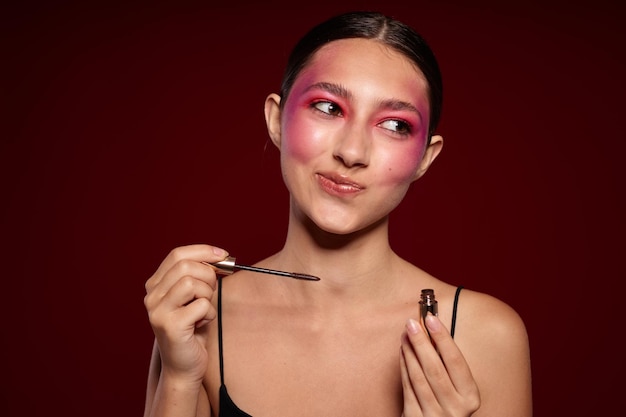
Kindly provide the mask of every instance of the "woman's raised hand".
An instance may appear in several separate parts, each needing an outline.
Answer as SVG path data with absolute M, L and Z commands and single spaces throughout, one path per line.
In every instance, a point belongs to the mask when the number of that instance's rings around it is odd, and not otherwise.
M 403 417 L 469 417 L 480 407 L 480 397 L 478 388 L 467 363 L 456 344 L 437 316 L 429 314 L 425 320 L 428 334 L 416 320 L 409 320 L 407 324 L 407 332 L 402 336 L 401 357 L 401 368 L 404 402 L 404 408 Z
M 180 382 L 189 383 L 200 383 L 208 365 L 208 356 L 206 348 L 206 340 L 208 329 L 206 325 L 216 317 L 216 311 L 211 302 L 216 286 L 216 274 L 214 269 L 206 264 L 223 260 L 228 254 L 222 249 L 207 245 L 190 245 L 177 248 L 171 251 L 156 271 L 146 282 L 146 294 L 144 301 L 160 352 L 163 374 Z

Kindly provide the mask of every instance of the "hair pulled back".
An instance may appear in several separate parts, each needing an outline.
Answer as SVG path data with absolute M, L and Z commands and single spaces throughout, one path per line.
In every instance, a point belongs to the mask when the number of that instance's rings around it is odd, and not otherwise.
M 296 78 L 312 57 L 321 47 L 333 41 L 352 38 L 360 38 L 376 40 L 401 53 L 413 62 L 421 70 L 428 84 L 428 94 L 430 107 L 429 138 L 433 134 L 437 126 L 441 115 L 443 96 L 443 85 L 439 66 L 433 52 L 422 37 L 413 29 L 407 25 L 393 18 L 377 12 L 362 12 L 357 11 L 342 14 L 331 18 L 314 27 L 300 39 L 293 49 L 289 57 L 281 86 L 281 105 L 285 103 Z

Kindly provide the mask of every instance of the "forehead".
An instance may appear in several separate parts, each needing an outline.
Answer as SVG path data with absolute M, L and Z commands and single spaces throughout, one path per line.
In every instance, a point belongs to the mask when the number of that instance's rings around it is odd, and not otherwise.
M 333 41 L 325 45 L 317 51 L 295 81 L 294 87 L 299 84 L 303 89 L 308 85 L 318 82 L 329 82 L 339 84 L 353 91 L 380 89 L 379 93 L 385 95 L 384 90 L 388 95 L 399 96 L 408 96 L 413 101 L 427 100 L 428 84 L 423 74 L 416 64 L 403 54 L 379 41 L 358 38 Z

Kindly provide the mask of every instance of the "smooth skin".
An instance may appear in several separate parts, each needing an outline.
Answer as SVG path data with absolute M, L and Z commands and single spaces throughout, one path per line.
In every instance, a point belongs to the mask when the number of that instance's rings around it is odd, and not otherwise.
M 301 272 L 322 277 L 317 283 L 240 271 L 222 279 L 225 381 L 229 394 L 238 407 L 253 416 L 323 416 L 486 417 L 525 417 L 532 416 L 528 341 L 523 322 L 512 308 L 491 296 L 466 289 L 461 294 L 454 340 L 449 333 L 455 288 L 398 257 L 390 247 L 388 236 L 389 213 L 399 204 L 412 183 L 423 175 L 442 149 L 443 139 L 435 135 L 428 141 L 429 108 L 426 82 L 420 71 L 402 55 L 373 40 L 350 39 L 331 42 L 320 49 L 298 77 L 285 103 L 275 93 L 268 96 L 264 108 L 270 139 L 280 150 L 284 181 L 290 193 L 289 226 L 283 250 L 258 263 L 261 267 Z M 217 339 L 215 271 L 205 263 L 224 259 L 226 252 L 210 245 L 190 245 L 173 250 L 146 284 L 145 302 L 156 338 L 148 382 L 145 416 L 218 416 L 220 378 Z M 419 295 L 422 288 L 433 288 L 439 302 L 439 317 L 429 316 L 426 322 L 432 340 L 417 321 Z M 436 214 L 420 209 L 425 221 L 436 221 Z

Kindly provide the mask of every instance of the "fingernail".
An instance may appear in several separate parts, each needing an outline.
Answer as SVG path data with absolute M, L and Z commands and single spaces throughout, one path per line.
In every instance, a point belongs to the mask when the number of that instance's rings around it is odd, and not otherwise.
M 410 318 L 407 322 L 407 331 L 411 334 L 417 334 L 419 331 L 419 325 L 415 320 L 411 319 Z
M 227 256 L 227 252 L 223 249 L 217 247 L 213 247 L 212 249 L 214 254 L 217 256 L 224 258 Z
M 434 315 L 430 314 L 429 313 L 425 319 L 426 325 L 429 331 L 438 331 L 440 330 L 441 322 Z

